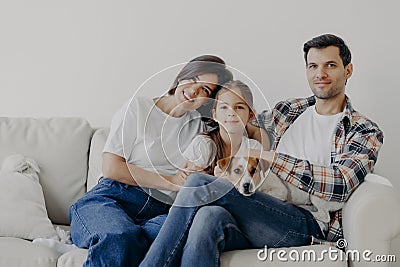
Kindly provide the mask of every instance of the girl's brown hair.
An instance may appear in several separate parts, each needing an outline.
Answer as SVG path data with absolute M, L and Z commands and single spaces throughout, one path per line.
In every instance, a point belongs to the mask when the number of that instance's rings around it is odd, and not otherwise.
M 249 108 L 251 114 L 256 114 L 253 108 L 253 96 L 250 88 L 245 84 L 238 80 L 230 81 L 224 84 L 215 96 L 215 100 L 213 104 L 213 108 L 215 111 L 217 104 L 219 95 L 226 90 L 232 91 L 239 95 L 245 102 Z M 219 125 L 215 120 L 210 119 L 207 124 L 212 130 L 200 133 L 200 134 L 208 137 L 212 140 L 216 147 L 216 156 L 210 166 L 206 170 L 208 173 L 213 174 L 214 169 L 218 160 L 227 157 L 231 155 L 224 155 L 224 149 L 223 145 L 224 143 L 220 134 L 220 130 Z

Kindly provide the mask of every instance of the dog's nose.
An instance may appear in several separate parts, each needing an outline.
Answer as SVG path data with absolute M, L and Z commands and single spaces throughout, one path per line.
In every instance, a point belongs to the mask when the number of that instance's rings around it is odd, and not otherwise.
M 250 183 L 244 183 L 243 186 L 243 188 L 245 192 L 249 192 L 250 187 Z

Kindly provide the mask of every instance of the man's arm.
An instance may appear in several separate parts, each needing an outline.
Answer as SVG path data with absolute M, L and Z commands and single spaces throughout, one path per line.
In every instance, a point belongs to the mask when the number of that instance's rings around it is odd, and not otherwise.
M 262 128 L 260 128 L 251 124 L 252 123 L 248 123 L 246 126 L 246 128 L 248 135 L 249 138 L 254 139 L 260 142 L 265 150 L 269 150 L 271 147 L 270 140 L 268 135 L 266 131 Z
M 264 151 L 260 153 L 259 151 L 251 151 L 252 156 L 259 156 L 270 164 L 271 170 L 280 178 L 296 186 L 303 190 L 327 200 L 340 202 L 345 201 L 361 182 L 363 182 L 365 176 L 372 171 L 377 159 L 378 152 L 383 143 L 383 134 L 379 129 L 375 128 L 365 133 L 355 133 L 346 143 L 342 154 L 336 155 L 334 162 L 329 167 L 313 164 L 306 160 L 296 158 L 289 155 L 272 151 Z

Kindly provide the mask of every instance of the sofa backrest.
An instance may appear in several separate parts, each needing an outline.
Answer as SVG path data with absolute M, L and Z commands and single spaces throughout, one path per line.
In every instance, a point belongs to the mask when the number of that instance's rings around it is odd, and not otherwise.
M 21 154 L 34 159 L 38 162 L 40 169 L 40 182 L 42 186 L 44 194 L 48 215 L 52 222 L 58 224 L 69 224 L 68 214 L 70 205 L 83 195 L 86 190 L 86 185 L 88 170 L 88 157 L 91 138 L 94 131 L 86 120 L 79 118 L 52 118 L 48 119 L 26 118 L 0 118 L 0 165 L 7 156 L 14 154 Z

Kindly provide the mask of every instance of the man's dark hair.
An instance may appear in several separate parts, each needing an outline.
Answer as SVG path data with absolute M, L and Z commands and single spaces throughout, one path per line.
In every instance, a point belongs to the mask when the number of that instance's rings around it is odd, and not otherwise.
M 340 51 L 339 53 L 343 63 L 344 67 L 346 67 L 351 61 L 351 53 L 348 47 L 343 40 L 339 37 L 332 34 L 325 34 L 316 37 L 312 39 L 305 43 L 303 47 L 305 62 L 308 63 L 307 60 L 307 56 L 310 49 L 313 48 L 320 49 L 325 48 L 329 46 L 333 46 L 338 47 Z

